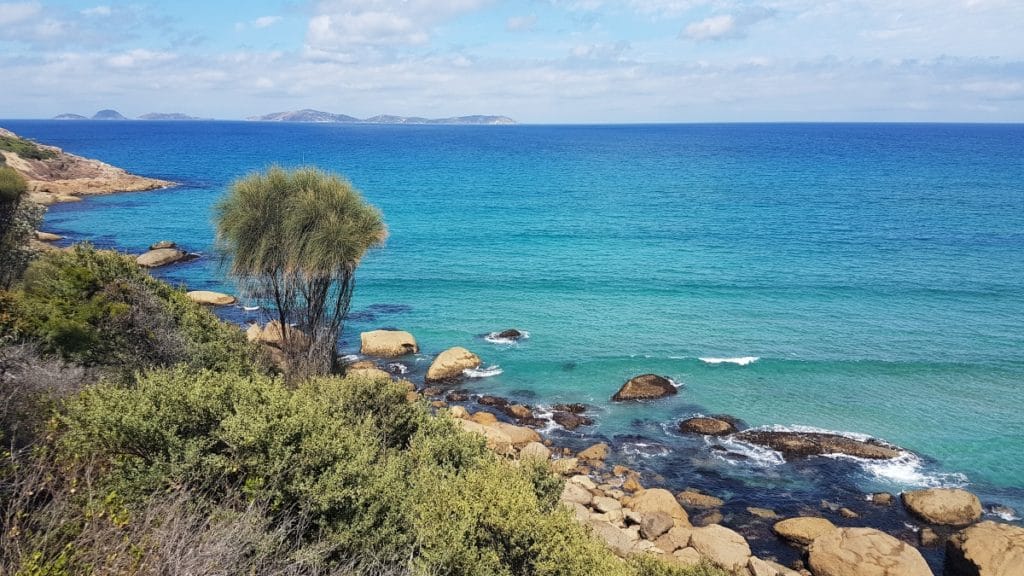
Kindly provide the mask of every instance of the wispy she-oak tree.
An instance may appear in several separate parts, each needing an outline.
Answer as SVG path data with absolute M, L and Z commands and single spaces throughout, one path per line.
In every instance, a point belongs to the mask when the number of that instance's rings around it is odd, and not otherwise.
M 216 207 L 217 240 L 231 275 L 237 279 L 244 296 L 271 305 L 283 330 L 282 346 L 290 374 L 301 376 L 330 373 L 337 362 L 336 343 L 349 307 L 355 283 L 356 268 L 368 250 L 384 243 L 387 233 L 381 214 L 343 177 L 313 168 L 302 168 L 292 171 L 273 166 L 265 172 L 253 173 L 233 183 L 227 195 Z M 302 331 L 289 329 L 293 323 Z

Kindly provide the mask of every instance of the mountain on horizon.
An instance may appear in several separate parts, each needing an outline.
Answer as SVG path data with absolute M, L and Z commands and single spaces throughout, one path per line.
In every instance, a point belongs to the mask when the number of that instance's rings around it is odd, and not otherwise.
M 84 116 L 78 114 L 70 113 L 63 113 L 54 117 L 53 119 L 58 120 L 87 120 L 88 118 Z
M 178 120 L 182 121 L 191 120 L 200 120 L 204 119 L 178 112 L 170 113 L 158 113 L 155 112 L 144 114 L 138 117 L 139 120 Z
M 294 111 L 278 112 L 265 115 L 248 117 L 247 120 L 254 121 L 338 123 L 385 124 L 462 124 L 485 125 L 506 125 L 517 124 L 514 120 L 505 116 L 475 115 L 432 119 L 420 117 L 409 117 L 390 115 L 378 115 L 365 119 L 361 119 L 343 114 L 338 114 L 309 109 Z
M 127 118 L 120 114 L 118 111 L 110 109 L 105 109 L 97 112 L 92 118 L 94 120 L 127 120 Z

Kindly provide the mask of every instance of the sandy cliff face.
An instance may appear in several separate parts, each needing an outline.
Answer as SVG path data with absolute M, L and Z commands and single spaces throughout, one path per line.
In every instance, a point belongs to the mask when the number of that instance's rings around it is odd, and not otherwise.
M 65 152 L 59 148 L 38 144 L 39 148 L 55 152 L 55 157 L 41 160 L 22 157 L 10 151 L 0 151 L 7 165 L 21 173 L 27 179 L 31 200 L 44 204 L 78 200 L 82 196 L 149 190 L 172 186 L 172 182 L 133 175 L 124 170 L 94 159 L 89 159 Z M 17 137 L 14 133 L 0 128 L 0 136 Z

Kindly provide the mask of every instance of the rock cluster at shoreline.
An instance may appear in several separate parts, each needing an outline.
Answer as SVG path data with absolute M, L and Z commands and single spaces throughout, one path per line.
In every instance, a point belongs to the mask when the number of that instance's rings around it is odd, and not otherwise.
M 560 501 L 617 555 L 654 554 L 673 563 L 689 567 L 707 561 L 740 576 L 928 576 L 933 574 L 916 546 L 873 528 L 839 526 L 825 518 L 806 516 L 780 518 L 773 510 L 748 507 L 751 517 L 775 521 L 772 532 L 779 538 L 802 551 L 801 560 L 791 567 L 754 555 L 742 534 L 721 525 L 723 499 L 689 489 L 674 495 L 663 488 L 643 487 L 640 473 L 622 466 L 605 464 L 613 455 L 608 445 L 600 443 L 574 454 L 569 448 L 556 446 L 531 427 L 545 426 L 547 421 L 536 417 L 532 408 L 490 395 L 475 396 L 457 391 L 445 392 L 445 385 L 456 384 L 463 370 L 480 366 L 480 357 L 463 348 L 452 348 L 435 357 L 430 368 L 446 368 L 427 378 L 418 393 L 409 381 L 409 400 L 444 397 L 450 402 L 475 401 L 482 408 L 474 412 L 439 399 L 429 404 L 452 418 L 463 430 L 481 435 L 496 454 L 519 461 L 530 458 L 546 460 L 552 471 L 567 478 Z M 908 512 L 923 523 L 918 536 L 922 546 L 946 546 L 947 558 L 944 576 L 1015 576 L 1024 559 L 1024 528 L 989 521 L 976 524 L 982 510 L 976 496 L 960 489 L 931 489 L 905 492 L 900 498 Z M 852 438 L 836 434 L 757 429 L 741 431 L 741 422 L 728 416 L 686 418 L 679 423 L 680 432 L 710 436 L 729 436 L 797 458 L 826 454 L 842 454 L 869 459 L 892 459 L 904 453 L 898 448 L 870 438 Z M 626 382 L 616 400 L 653 399 L 677 392 L 674 384 L 670 393 L 656 375 L 644 375 Z M 585 418 L 586 405 L 565 404 L 554 407 L 552 420 L 579 425 L 565 417 Z M 368 359 L 349 366 L 349 373 L 391 379 L 395 376 Z M 380 348 L 394 353 L 377 356 L 393 359 L 419 350 L 411 334 L 397 331 L 404 345 Z M 854 510 L 830 503 L 830 507 L 845 523 L 860 517 Z M 877 506 L 891 506 L 895 499 L 891 494 L 879 493 L 867 497 Z M 363 333 L 363 354 L 373 349 L 366 344 L 378 338 L 371 333 Z M 944 529 L 945 525 L 964 529 L 954 533 Z M 518 424 L 503 422 L 498 416 L 509 418 Z
M 56 147 L 33 143 L 39 149 L 52 153 L 52 157 L 39 159 L 25 158 L 11 151 L 0 150 L 6 164 L 21 174 L 27 180 L 29 200 L 44 205 L 51 205 L 56 203 L 78 201 L 84 196 L 151 190 L 174 186 L 173 182 L 133 175 L 124 170 L 97 160 L 84 158 L 64 151 Z M 0 137 L 20 138 L 13 132 L 0 128 Z

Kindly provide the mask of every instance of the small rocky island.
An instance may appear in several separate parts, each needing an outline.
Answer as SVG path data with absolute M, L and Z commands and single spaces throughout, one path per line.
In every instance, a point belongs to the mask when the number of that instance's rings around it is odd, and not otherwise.
M 511 125 L 516 124 L 515 120 L 504 116 L 482 115 L 476 115 L 442 118 L 430 118 L 387 115 L 379 115 L 364 119 L 360 119 L 349 115 L 332 113 L 309 109 L 279 112 L 258 116 L 247 117 L 247 120 L 254 121 L 329 123 L 368 124 L 462 125 Z
M 27 182 L 30 200 L 43 205 L 80 200 L 82 196 L 109 194 L 113 193 L 151 190 L 173 186 L 173 182 L 134 175 L 124 170 L 97 160 L 85 158 L 66 152 L 57 147 L 40 144 L 22 138 L 10 131 L 0 128 L 0 164 L 5 164 L 21 174 Z

